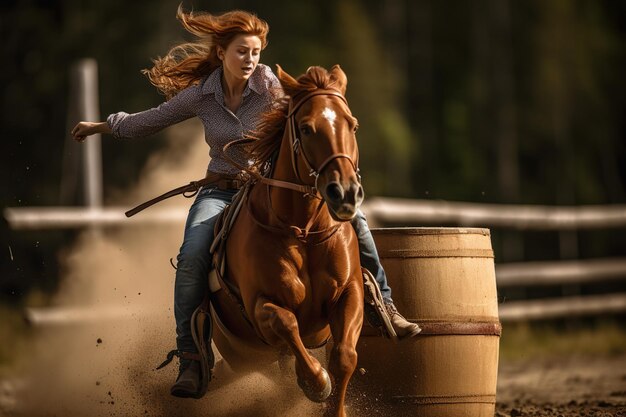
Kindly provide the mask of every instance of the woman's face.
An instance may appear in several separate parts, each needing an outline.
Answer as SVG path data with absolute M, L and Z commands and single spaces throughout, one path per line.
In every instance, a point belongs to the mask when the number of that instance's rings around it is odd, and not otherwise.
M 258 36 L 242 34 L 235 37 L 230 43 L 226 49 L 218 48 L 218 56 L 222 61 L 225 74 L 240 80 L 247 80 L 253 73 L 260 59 L 261 47 L 261 42 Z

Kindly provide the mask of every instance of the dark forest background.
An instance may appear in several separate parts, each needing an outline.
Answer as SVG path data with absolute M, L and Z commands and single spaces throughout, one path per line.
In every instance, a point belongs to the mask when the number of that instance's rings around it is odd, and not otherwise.
M 238 8 L 254 11 L 271 24 L 270 41 L 261 61 L 273 67 L 278 63 L 293 75 L 304 72 L 308 66 L 340 64 L 349 76 L 348 99 L 360 123 L 361 166 L 368 195 L 490 203 L 560 205 L 626 204 L 626 81 L 626 2 L 610 0 L 461 0 L 223 1 L 183 1 L 185 8 L 215 12 Z M 163 99 L 139 72 L 171 46 L 188 38 L 175 18 L 178 1 L 66 0 L 53 1 L 5 0 L 0 4 L 1 165 L 0 207 L 51 206 L 69 203 L 60 188 L 67 132 L 74 121 L 68 120 L 69 70 L 76 60 L 92 56 L 99 64 L 100 106 L 102 117 L 119 110 L 134 112 L 158 105 Z M 15 232 L 2 223 L 0 295 L 5 303 L 20 304 L 30 292 L 52 293 L 58 285 L 57 252 L 74 235 L 71 231 Z M 493 231 L 497 262 L 624 256 L 626 241 L 621 230 L 558 232 Z M 105 201 L 108 189 L 120 189 L 135 180 L 150 153 L 164 146 L 164 136 L 158 135 L 151 140 L 113 143 L 110 137 L 103 137 Z M 501 243 L 508 236 L 520 244 L 509 252 Z

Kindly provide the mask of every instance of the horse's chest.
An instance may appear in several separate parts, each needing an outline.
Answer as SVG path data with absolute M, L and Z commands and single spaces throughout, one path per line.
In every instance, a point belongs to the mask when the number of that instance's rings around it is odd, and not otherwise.
M 267 239 L 263 245 L 257 246 L 256 250 L 258 263 L 248 263 L 249 269 L 240 276 L 254 276 L 255 280 L 247 280 L 246 287 L 253 293 L 257 294 L 261 293 L 283 305 L 288 306 L 294 310 L 304 310 L 311 306 L 324 306 L 336 299 L 337 295 L 349 279 L 349 275 L 354 263 L 358 263 L 358 251 L 354 257 L 344 244 L 333 244 L 335 239 L 331 239 L 326 245 L 305 245 L 295 241 L 277 240 Z
M 284 277 L 285 288 L 289 290 L 293 295 L 297 297 L 298 302 L 303 302 L 307 299 L 314 299 L 315 302 L 322 302 L 334 298 L 336 293 L 348 280 L 348 273 L 347 262 L 343 259 L 339 257 L 331 257 L 327 252 L 323 251 L 315 251 L 299 252 L 291 257 L 286 263 L 290 264 L 285 272 Z

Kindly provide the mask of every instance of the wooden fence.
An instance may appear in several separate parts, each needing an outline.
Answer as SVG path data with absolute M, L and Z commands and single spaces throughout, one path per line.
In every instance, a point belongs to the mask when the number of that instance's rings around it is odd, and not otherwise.
M 574 230 L 588 228 L 605 228 L 626 227 L 626 206 L 543 207 L 478 204 L 381 198 L 370 198 L 363 208 L 372 224 L 433 224 L 442 223 L 462 226 L 499 227 L 521 230 Z M 129 227 L 150 224 L 183 223 L 186 215 L 186 208 L 150 208 L 137 217 L 127 219 L 123 213 L 127 208 L 118 207 L 102 208 L 94 207 L 88 208 L 74 207 L 38 208 L 5 208 L 4 215 L 12 228 L 17 230 L 38 229 L 101 227 Z M 557 285 L 571 285 L 626 280 L 626 258 L 565 261 L 512 263 L 495 265 L 498 288 Z M 517 301 L 503 301 L 500 305 L 500 316 L 502 321 L 532 320 L 604 314 L 622 314 L 626 312 L 626 293 Z M 77 321 L 79 316 L 86 320 L 110 319 L 129 316 L 126 311 L 111 307 L 100 314 L 87 314 L 79 309 L 60 309 L 29 310 L 28 319 L 34 323 L 68 323 Z
M 626 227 L 626 205 L 560 207 L 504 205 L 374 197 L 367 200 L 363 208 L 372 225 L 388 224 L 453 225 L 464 227 L 495 227 L 519 230 L 551 230 L 560 231 Z M 82 147 L 82 169 L 81 178 L 85 178 L 84 185 L 85 207 L 28 207 L 6 208 L 3 213 L 11 228 L 17 230 L 98 227 L 127 227 L 151 224 L 184 223 L 186 208 L 164 208 L 154 207 L 131 219 L 123 217 L 127 208 L 116 207 L 102 208 L 102 198 L 100 140 L 98 135 Z M 566 285 L 605 281 L 624 280 L 626 275 L 626 259 L 605 259 L 604 260 L 568 261 L 496 265 L 497 284 L 501 288 L 516 286 Z M 603 296 L 571 297 L 552 300 L 536 300 L 505 302 L 500 305 L 501 320 L 525 320 L 580 315 L 625 313 L 626 309 L 626 294 L 610 294 Z M 97 69 L 96 61 L 88 59 L 77 62 L 72 68 L 69 114 L 76 120 L 99 120 Z M 27 317 L 34 323 L 68 323 L 80 317 L 96 320 L 101 317 L 109 319 L 128 316 L 128 312 L 113 307 L 99 314 L 68 308 L 40 310 L 29 310 Z M 72 179 L 79 174 L 74 171 Z

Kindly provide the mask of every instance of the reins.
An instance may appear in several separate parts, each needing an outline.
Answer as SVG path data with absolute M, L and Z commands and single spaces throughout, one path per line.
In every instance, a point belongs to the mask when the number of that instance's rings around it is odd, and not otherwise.
M 227 153 L 230 147 L 256 141 L 256 139 L 248 138 L 243 138 L 230 142 L 223 147 L 223 155 L 232 165 L 248 174 L 258 182 L 281 188 L 285 188 L 318 198 L 316 188 L 309 186 L 265 177 L 260 174 L 259 173 L 241 165 L 232 159 Z

